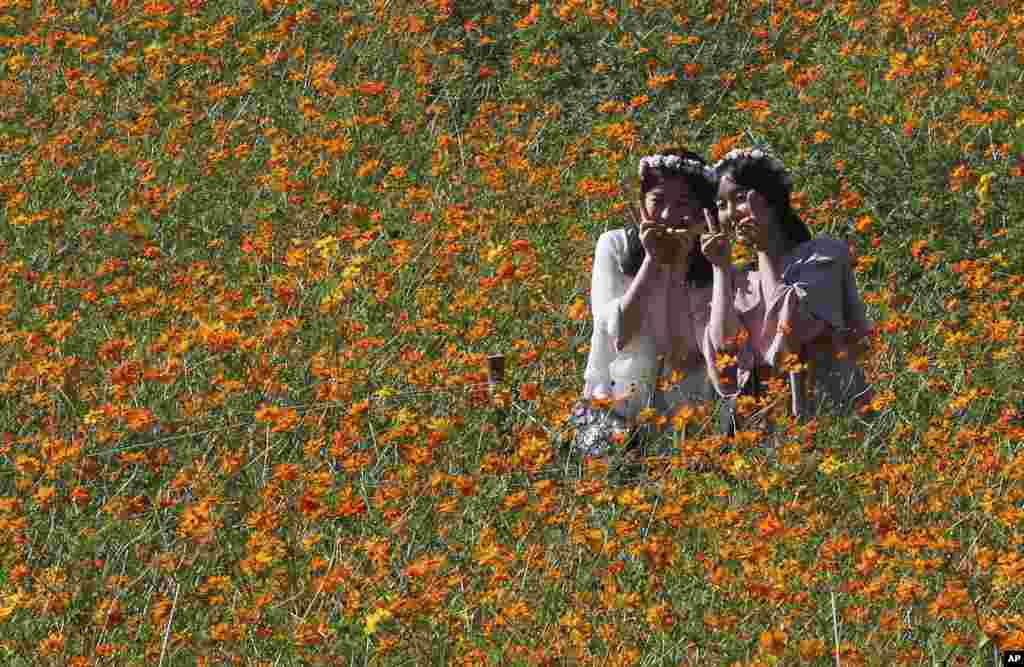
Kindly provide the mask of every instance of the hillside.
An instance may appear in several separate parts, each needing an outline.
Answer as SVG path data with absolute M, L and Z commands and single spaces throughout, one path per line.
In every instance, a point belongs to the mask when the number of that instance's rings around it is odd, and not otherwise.
M 565 0 L 560 2 L 426 0 L 276 1 L 0 0 L 0 541 L 0 657 L 9 665 L 378 664 L 990 665 L 1000 650 L 1024 647 L 1024 319 L 1024 88 L 1024 10 L 1014 2 Z M 714 159 L 736 146 L 771 145 L 796 178 L 795 205 L 814 233 L 845 239 L 855 251 L 857 280 L 878 331 L 865 367 L 877 397 L 866 412 L 784 426 L 769 447 L 757 433 L 715 438 L 711 410 L 688 414 L 688 438 L 625 477 L 606 461 L 563 462 L 555 442 L 580 390 L 590 336 L 589 283 L 595 242 L 637 198 L 636 161 L 663 146 L 683 145 Z M 506 355 L 507 382 L 489 391 L 487 357 Z

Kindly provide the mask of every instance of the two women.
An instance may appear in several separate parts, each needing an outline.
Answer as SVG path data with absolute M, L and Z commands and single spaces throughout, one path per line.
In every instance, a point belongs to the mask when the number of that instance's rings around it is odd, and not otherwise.
M 793 411 L 800 415 L 815 413 L 825 403 L 842 410 L 866 397 L 867 385 L 855 362 L 856 344 L 871 328 L 855 284 L 849 252 L 842 242 L 825 237 L 813 239 L 790 205 L 792 182 L 781 161 L 762 150 L 732 151 L 711 169 L 693 152 L 673 150 L 640 159 L 641 200 L 639 223 L 604 233 L 598 241 L 592 277 L 593 334 L 585 379 L 584 398 L 612 398 L 615 412 L 628 419 L 647 406 L 669 415 L 683 405 L 719 396 L 730 400 L 742 393 L 758 393 L 765 378 L 782 373 L 791 353 L 807 364 L 812 392 L 797 391 Z M 730 254 L 733 239 L 756 251 L 756 265 L 743 270 L 733 266 Z M 683 379 L 660 391 L 659 380 Z M 720 360 L 731 357 L 735 362 L 720 370 Z

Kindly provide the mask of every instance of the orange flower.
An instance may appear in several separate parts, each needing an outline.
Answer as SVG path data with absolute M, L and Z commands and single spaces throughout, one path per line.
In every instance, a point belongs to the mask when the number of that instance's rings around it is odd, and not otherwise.
M 62 632 L 51 631 L 48 636 L 39 642 L 37 649 L 40 655 L 45 656 L 51 656 L 64 652 L 65 642 L 65 638 Z
M 81 486 L 76 486 L 70 494 L 71 500 L 79 507 L 83 507 L 89 503 L 91 499 L 90 492 L 85 488 Z
M 664 630 L 669 630 L 675 623 L 675 615 L 670 605 L 666 603 L 662 603 L 648 608 L 646 614 L 646 618 L 649 625 L 656 628 Z
M 807 661 L 812 661 L 825 655 L 827 648 L 825 642 L 820 639 L 805 639 L 800 641 L 798 651 L 802 660 Z
M 922 373 L 929 368 L 929 361 L 927 356 L 915 356 L 910 358 L 907 365 L 908 369 L 916 373 Z
M 693 79 L 697 77 L 703 69 L 703 65 L 699 63 L 687 63 L 683 68 L 686 78 Z
M 110 630 L 124 620 L 123 611 L 119 600 L 115 599 L 107 599 L 100 602 L 96 607 L 93 613 L 93 623 L 98 626 L 106 630 Z
M 519 20 L 514 23 L 515 28 L 519 30 L 524 30 L 535 23 L 539 19 L 541 12 L 541 5 L 538 3 L 532 3 L 529 12 Z
M 874 220 L 871 216 L 865 215 L 858 218 L 854 225 L 857 232 L 864 233 L 874 224 Z
M 636 96 L 631 99 L 629 105 L 631 109 L 636 109 L 648 103 L 650 99 L 648 95 L 639 95 L 641 96 Z
M 506 510 L 517 510 L 525 506 L 528 500 L 528 494 L 525 490 L 517 493 L 511 494 L 505 498 L 503 505 Z
M 356 87 L 356 90 L 361 94 L 365 96 L 378 96 L 384 93 L 387 88 L 386 84 L 382 82 L 369 81 L 361 84 Z
M 409 565 L 402 571 L 403 575 L 413 578 L 422 578 L 436 573 L 447 564 L 447 559 L 442 556 L 436 556 L 428 555 L 421 558 Z
M 271 405 L 264 405 L 255 412 L 254 417 L 258 422 L 269 423 L 275 422 L 282 412 L 281 409 Z
M 928 607 L 929 614 L 935 618 L 949 620 L 957 620 L 968 614 L 972 609 L 972 603 L 967 590 L 956 584 L 947 584 L 943 591 Z
M 527 401 L 534 400 L 539 396 L 539 385 L 536 383 L 525 383 L 519 387 L 519 392 L 521 400 Z
M 126 424 L 129 429 L 135 432 L 139 432 L 144 431 L 151 427 L 157 420 L 152 412 L 145 408 L 129 409 L 124 415 Z
M 676 75 L 673 72 L 665 75 L 651 75 L 648 79 L 647 84 L 649 88 L 656 89 L 666 86 L 677 79 Z
M 757 525 L 757 529 L 760 536 L 767 538 L 773 537 L 779 534 L 783 531 L 784 527 L 780 520 L 773 514 L 769 514 L 760 520 Z
M 677 559 L 679 548 L 677 544 L 669 537 L 652 537 L 641 545 L 640 550 L 649 567 L 656 571 L 665 569 L 675 564 Z
M 922 585 L 916 581 L 911 580 L 904 578 L 897 584 L 894 596 L 896 600 L 902 604 L 907 604 L 912 602 L 924 593 L 924 589 Z
M 738 145 L 742 139 L 742 135 L 722 137 L 710 150 L 709 154 L 711 161 L 716 161 L 720 159 L 727 153 Z
M 584 321 L 588 318 L 589 310 L 583 299 L 577 298 L 570 307 L 568 314 L 570 319 L 574 321 Z
M 776 657 L 780 656 L 784 653 L 788 636 L 782 629 L 778 630 L 769 630 L 762 633 L 759 640 L 759 646 L 765 652 Z
M 737 360 L 736 356 L 723 353 L 719 353 L 716 357 L 715 365 L 718 370 L 724 370 L 735 364 Z
M 376 172 L 380 164 L 380 160 L 369 160 L 359 167 L 356 174 L 359 178 L 366 178 Z
M 348 486 L 338 494 L 336 509 L 336 513 L 340 518 L 362 516 L 366 511 L 366 505 L 364 501 L 354 490 L 351 486 Z

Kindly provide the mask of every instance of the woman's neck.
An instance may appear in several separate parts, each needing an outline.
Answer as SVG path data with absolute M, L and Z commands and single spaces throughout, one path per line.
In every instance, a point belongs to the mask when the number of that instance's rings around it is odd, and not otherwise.
M 764 255 L 774 263 L 780 262 L 793 248 L 793 244 L 782 234 L 778 223 L 775 222 L 768 227 L 772 232 L 765 241 L 764 247 L 758 250 L 758 255 Z

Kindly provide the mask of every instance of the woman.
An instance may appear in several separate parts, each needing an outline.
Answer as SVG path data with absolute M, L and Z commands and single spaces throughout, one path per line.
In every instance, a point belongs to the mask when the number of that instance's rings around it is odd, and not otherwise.
M 652 407 L 662 416 L 672 416 L 684 403 L 708 400 L 714 397 L 701 351 L 710 310 L 711 268 L 696 241 L 705 228 L 706 209 L 713 204 L 715 191 L 706 162 L 692 151 L 672 150 L 642 158 L 639 163 L 640 203 L 637 219 L 625 228 L 605 232 L 598 240 L 592 274 L 591 298 L 594 326 L 585 377 L 584 399 L 611 399 L 614 413 L 625 420 L 634 419 L 642 408 Z M 591 408 L 579 406 L 576 418 Z
M 859 342 L 872 330 L 856 286 L 847 244 L 829 237 L 812 238 L 807 228 L 791 207 L 792 180 L 782 163 L 764 150 L 732 150 L 713 167 L 718 184 L 716 202 L 717 220 L 709 216 L 707 232 L 700 243 L 713 266 L 712 314 L 706 330 L 709 376 L 721 397 L 732 399 L 741 393 L 759 394 L 761 382 L 768 377 L 785 375 L 786 358 L 791 352 L 809 367 L 806 375 L 814 392 L 813 399 L 800 386 L 794 386 L 793 411 L 796 416 L 815 414 L 825 403 L 840 411 L 867 400 L 869 389 L 855 359 Z M 735 270 L 730 259 L 730 241 L 733 236 L 756 252 L 756 265 L 748 270 Z M 720 353 L 735 355 L 737 362 L 720 374 L 715 360 Z

